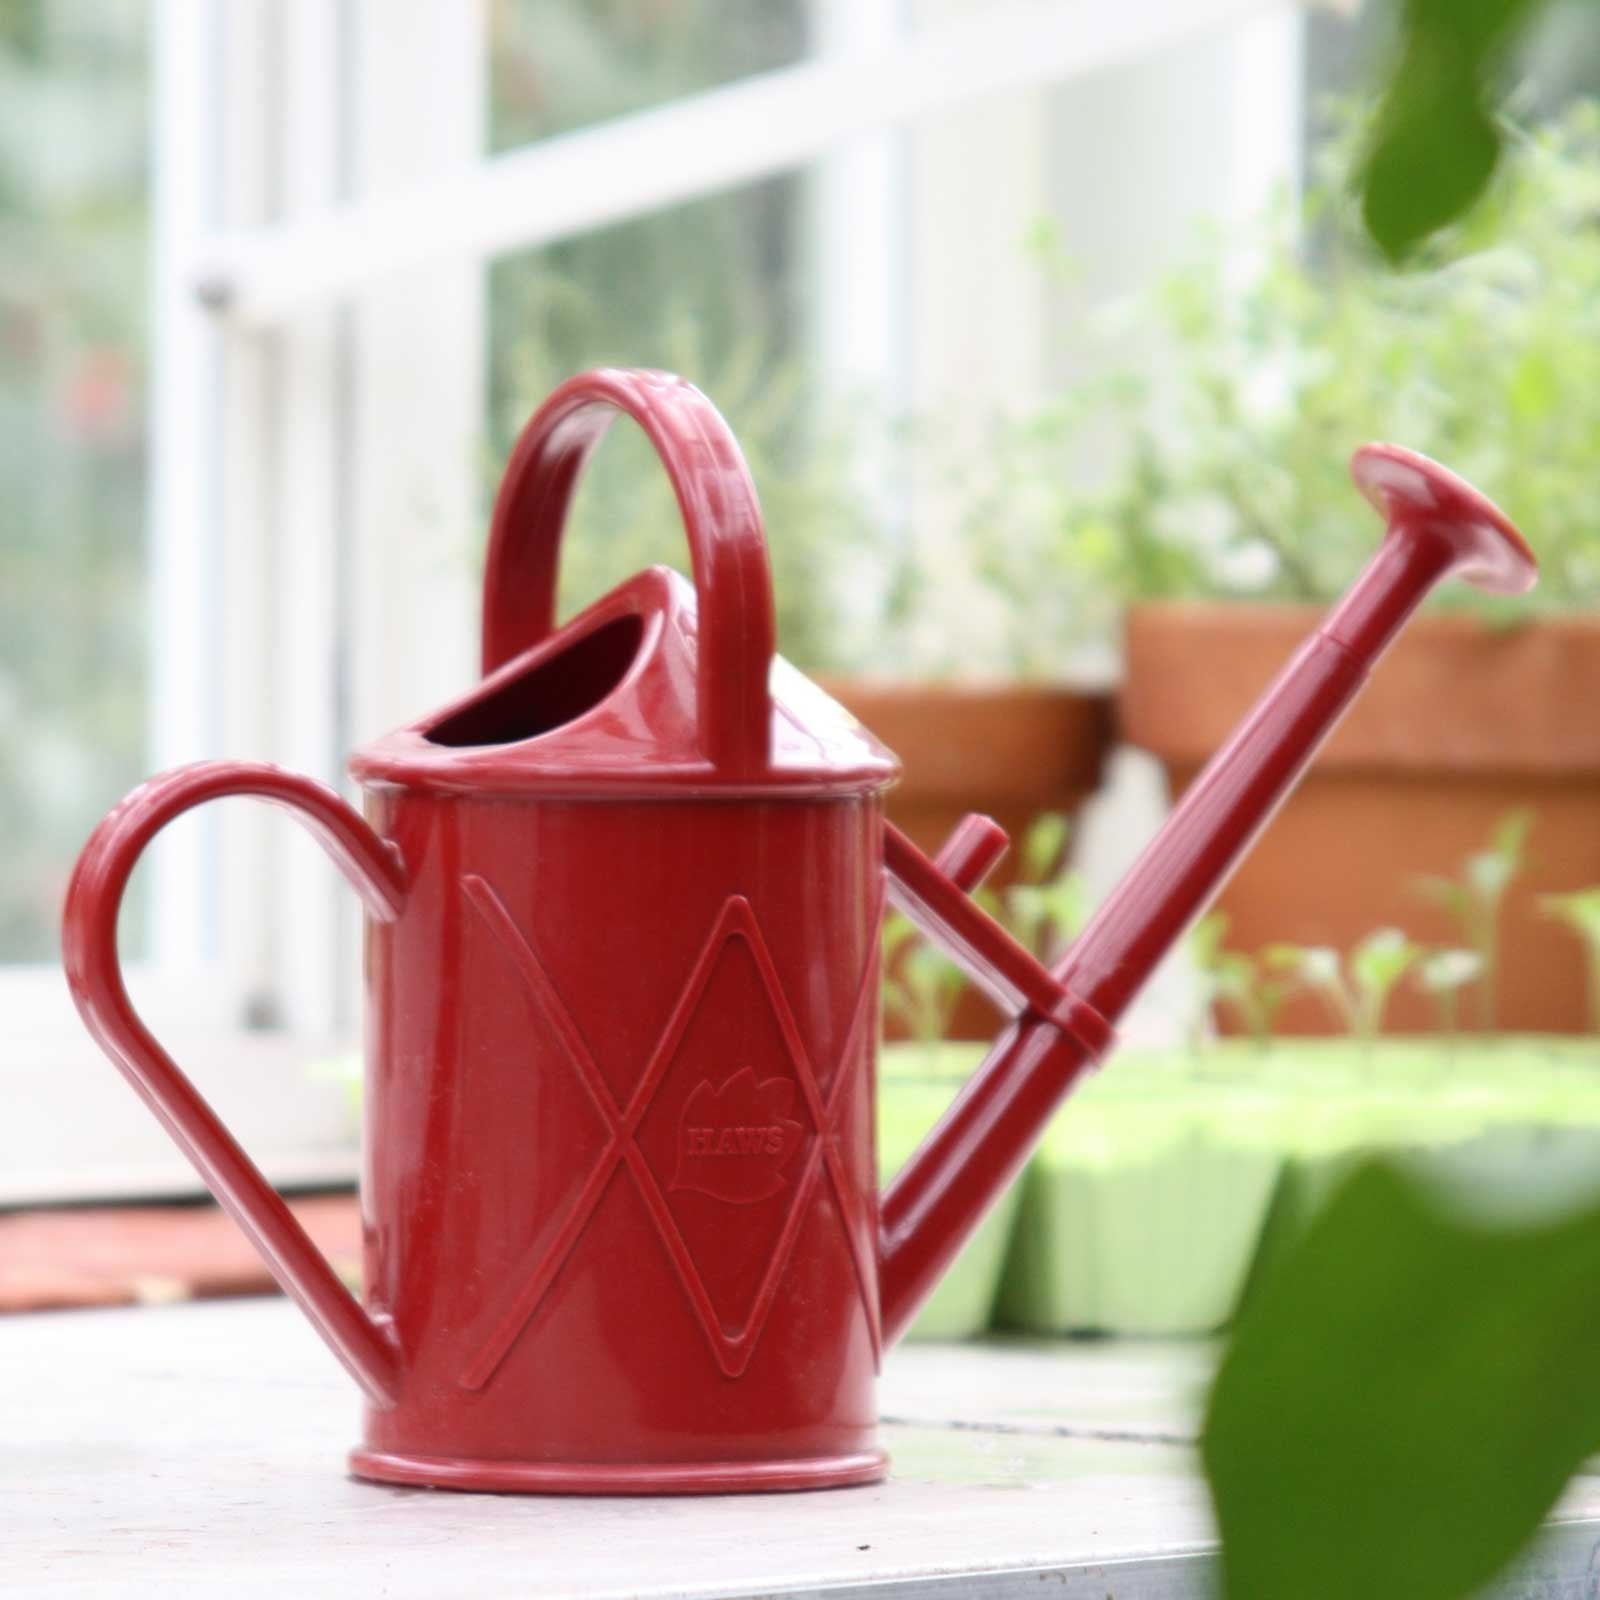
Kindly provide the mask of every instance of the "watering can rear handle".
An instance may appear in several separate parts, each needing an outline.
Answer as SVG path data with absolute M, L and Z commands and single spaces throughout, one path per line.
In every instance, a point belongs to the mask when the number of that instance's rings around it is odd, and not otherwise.
M 1509 520 L 1474 488 L 1426 457 L 1389 445 L 1368 445 L 1356 453 L 1351 468 L 1357 485 L 1389 522 L 1384 542 L 1348 593 L 1264 693 L 1252 713 L 1188 788 L 1169 820 L 1054 968 L 1047 970 L 988 918 L 910 842 L 889 829 L 885 853 L 890 898 L 937 941 L 1014 1017 L 940 1123 L 887 1188 L 881 1204 L 880 1297 L 884 1341 L 891 1344 L 907 1326 L 973 1228 L 1021 1169 L 1056 1107 L 1082 1072 L 1111 1049 L 1113 1027 L 1155 966 L 1223 887 L 1235 865 L 1293 787 L 1404 623 L 1436 583 L 1453 573 L 1492 593 L 1521 594 L 1537 580 L 1535 559 Z
M 771 576 L 759 503 L 744 457 L 727 423 L 700 390 L 672 374 L 640 369 L 600 369 L 576 376 L 556 389 L 525 426 L 507 465 L 493 514 L 486 561 L 483 604 L 483 670 L 487 674 L 548 636 L 555 629 L 559 553 L 564 524 L 580 470 L 619 413 L 639 424 L 663 462 L 680 507 L 691 552 L 699 615 L 698 720 L 702 749 L 726 773 L 758 775 L 768 764 L 771 718 L 768 680 L 776 642 Z
M 388 1323 L 375 1321 L 361 1308 L 283 1201 L 137 1015 L 126 992 L 117 951 L 117 918 L 129 876 L 148 843 L 170 820 L 202 803 L 227 796 L 250 795 L 288 809 L 319 840 L 376 919 L 392 922 L 399 914 L 406 895 L 405 873 L 398 854 L 336 793 L 307 778 L 259 763 L 206 762 L 170 771 L 138 787 L 99 824 L 79 859 L 67 891 L 63 927 L 64 962 L 70 989 L 88 1028 L 251 1241 L 284 1291 L 296 1301 L 375 1406 L 388 1407 L 396 1397 L 398 1352 Z

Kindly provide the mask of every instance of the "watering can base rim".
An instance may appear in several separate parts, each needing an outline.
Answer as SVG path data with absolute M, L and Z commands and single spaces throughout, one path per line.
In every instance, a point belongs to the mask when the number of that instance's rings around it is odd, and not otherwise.
M 681 1495 L 794 1492 L 865 1485 L 882 1481 L 889 1474 L 889 1456 L 881 1449 L 795 1459 L 661 1462 L 559 1462 L 424 1456 L 359 1448 L 349 1454 L 351 1474 L 363 1480 L 408 1486 L 474 1492 L 567 1495 Z

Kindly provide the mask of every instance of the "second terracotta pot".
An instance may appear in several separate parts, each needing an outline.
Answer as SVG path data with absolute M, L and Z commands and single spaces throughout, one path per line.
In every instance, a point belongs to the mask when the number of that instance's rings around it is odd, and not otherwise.
M 1500 1029 L 1578 1033 L 1589 1025 L 1582 949 L 1573 935 L 1541 913 L 1538 897 L 1600 882 L 1600 618 L 1561 618 L 1498 630 L 1466 616 L 1421 618 L 1399 641 L 1304 780 L 1243 864 L 1219 903 L 1230 919 L 1228 945 L 1249 952 L 1276 940 L 1348 948 L 1373 929 L 1394 924 L 1428 945 L 1459 944 L 1460 932 L 1416 887 L 1420 874 L 1457 875 L 1463 858 L 1484 848 L 1498 818 L 1521 806 L 1535 814 L 1525 867 L 1505 900 L 1495 1010 Z M 1123 737 L 1159 756 L 1178 795 L 1227 736 L 1321 615 L 1315 607 L 1172 602 L 1137 605 L 1128 619 L 1127 675 L 1120 706 Z M 1385 1025 L 1406 1032 L 1438 1026 L 1430 1001 L 1405 986 L 1392 1001 Z M 1286 1008 L 1281 1025 L 1290 1032 L 1328 1032 L 1330 1022 L 1314 998 L 1302 997 Z M 1477 1008 L 1470 992 L 1462 1009 L 1470 1022 Z
M 1013 847 L 989 881 L 1000 888 L 1014 879 L 1020 843 L 1030 823 L 1044 811 L 1073 814 L 1098 787 L 1112 734 L 1110 695 L 1049 685 L 1023 684 L 910 683 L 835 677 L 824 686 L 901 759 L 905 775 L 888 799 L 888 816 L 927 852 L 935 853 L 961 817 L 974 810 L 994 817 L 1011 837 Z M 982 996 L 969 991 L 958 1006 L 950 1038 L 989 1038 L 995 1030 L 995 1015 Z

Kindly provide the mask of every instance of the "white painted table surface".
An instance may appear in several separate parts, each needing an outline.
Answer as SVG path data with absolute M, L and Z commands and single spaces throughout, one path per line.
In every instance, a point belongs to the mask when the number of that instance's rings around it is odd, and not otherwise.
M 1201 1345 L 1076 1344 L 903 1347 L 892 1354 L 881 1389 L 895 1476 L 883 1486 L 799 1495 L 607 1500 L 495 1497 L 375 1487 L 345 1477 L 343 1459 L 358 1419 L 355 1392 L 296 1313 L 280 1300 L 0 1318 L 0 1587 L 8 1595 L 394 1596 L 742 1596 L 790 1594 L 999 1597 L 1048 1591 L 1071 1600 L 1196 1600 L 1213 1592 L 1209 1507 L 1190 1446 L 1210 1355 Z M 1600 1479 L 1580 1478 L 1532 1559 L 1496 1596 L 1582 1600 L 1600 1594 Z

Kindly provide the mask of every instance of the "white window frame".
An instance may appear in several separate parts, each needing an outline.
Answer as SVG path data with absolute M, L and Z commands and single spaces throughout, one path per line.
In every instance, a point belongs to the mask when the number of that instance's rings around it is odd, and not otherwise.
M 973 311 L 970 262 L 917 263 L 915 293 L 902 292 L 918 236 L 904 197 L 939 153 L 934 121 L 991 96 L 1023 108 L 966 155 L 969 167 L 1022 164 L 1051 86 L 1149 58 L 1173 45 L 1294 9 L 1282 0 L 1047 0 L 814 0 L 814 53 L 803 62 L 491 158 L 482 156 L 486 43 L 482 0 L 281 0 L 272 6 L 189 0 L 156 6 L 152 463 L 153 769 L 223 754 L 278 761 L 339 786 L 350 747 L 457 691 L 475 675 L 476 595 L 465 553 L 478 503 L 476 443 L 482 429 L 483 268 L 495 254 L 545 245 L 775 174 L 811 166 L 824 307 L 815 338 L 822 369 L 846 388 L 868 386 L 911 409 L 959 383 L 978 398 L 1014 394 L 1047 376 L 1022 327 L 1029 293 L 1019 278 L 991 296 L 983 348 L 1000 352 L 975 379 L 962 341 L 933 337 Z M 187 1067 L 184 1040 L 215 1046 L 253 1022 L 248 1063 L 192 1064 L 200 1087 L 228 1084 L 223 1109 L 252 1100 L 307 1098 L 302 1138 L 262 1162 L 275 1177 L 352 1171 L 347 1126 L 326 1162 L 336 1108 L 260 1065 L 276 1050 L 292 1074 L 320 1041 L 348 1035 L 356 1023 L 356 908 L 316 849 L 261 807 L 221 806 L 155 847 L 149 961 L 129 976 L 135 998 Z M 0 970 L 0 999 L 53 1063 L 72 1062 L 59 1090 L 40 1085 L 32 1123 L 71 1129 L 83 1073 L 101 1070 L 53 971 Z M 171 1162 L 104 1173 L 72 1161 L 70 1136 L 48 1161 L 69 1166 L 63 1193 L 183 1184 Z M 1009 185 L 1016 236 L 1051 199 L 1038 173 Z M 0 1178 L 0 1201 L 39 1192 L 39 1168 L 19 1184 Z

